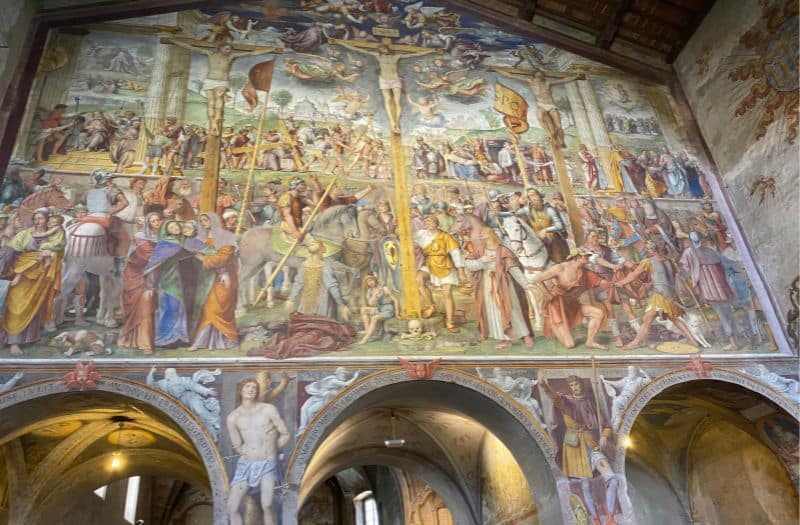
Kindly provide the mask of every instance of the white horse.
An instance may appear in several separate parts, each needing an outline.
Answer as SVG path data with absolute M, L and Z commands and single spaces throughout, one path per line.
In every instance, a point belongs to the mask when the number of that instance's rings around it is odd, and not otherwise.
M 524 274 L 528 283 L 532 284 L 535 277 L 547 268 L 550 263 L 545 243 L 536 235 L 534 230 L 519 218 L 513 215 L 508 215 L 501 218 L 502 227 L 501 238 L 505 246 L 515 253 L 523 266 Z M 541 331 L 543 324 L 543 320 L 540 303 L 530 291 L 526 292 L 534 314 L 534 329 Z
M 67 243 L 61 280 L 61 292 L 57 299 L 56 318 L 57 323 L 62 321 L 67 299 L 72 293 L 86 272 L 100 277 L 100 300 L 96 316 L 97 323 L 112 328 L 117 326 L 115 315 L 121 296 L 121 277 L 114 274 L 115 266 L 114 257 L 108 253 L 105 229 L 98 223 L 76 221 L 66 227 Z M 79 304 L 79 298 L 74 298 L 75 324 L 80 326 L 88 324 L 83 318 L 83 305 Z

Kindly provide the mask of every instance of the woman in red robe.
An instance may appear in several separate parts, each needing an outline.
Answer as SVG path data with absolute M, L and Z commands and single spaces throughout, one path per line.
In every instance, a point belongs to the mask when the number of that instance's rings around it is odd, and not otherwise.
M 124 323 L 119 333 L 118 340 L 118 346 L 137 349 L 148 355 L 153 353 L 155 336 L 154 323 L 155 298 L 153 288 L 153 283 L 147 281 L 153 279 L 153 274 L 144 275 L 144 270 L 158 241 L 158 234 L 162 220 L 160 213 L 152 212 L 145 217 L 143 229 L 134 236 L 134 247 L 128 258 L 122 274 L 123 288 L 123 295 L 122 306 Z

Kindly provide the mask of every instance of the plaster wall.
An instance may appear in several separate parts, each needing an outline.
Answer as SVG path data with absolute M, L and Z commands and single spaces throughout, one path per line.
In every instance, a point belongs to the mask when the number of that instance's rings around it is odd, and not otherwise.
M 36 10 L 37 5 L 36 1 L 18 0 L 0 0 L 0 49 L 0 93 L 4 93 L 17 65 L 21 49 L 28 34 L 30 22 Z
M 747 523 L 755 525 L 777 525 L 798 522 L 797 493 L 791 484 L 781 464 L 772 452 L 744 431 L 727 422 L 715 421 L 699 432 L 690 451 L 689 470 L 689 488 L 692 511 L 695 519 L 707 525 L 721 525 L 731 523 Z
M 381 520 L 381 523 L 387 525 L 404 525 L 404 511 L 402 495 L 398 482 L 391 470 L 385 467 L 379 466 L 373 470 L 374 486 L 374 494 L 378 503 Z
M 683 518 L 686 514 L 678 499 L 669 483 L 655 471 L 636 461 L 629 461 L 626 470 L 629 497 L 634 508 L 637 522 L 652 525 L 684 525 L 687 521 Z
M 482 523 L 486 525 L 510 522 L 522 525 L 535 525 L 539 523 L 537 510 L 524 475 L 509 450 L 493 434 L 487 434 L 480 453 L 481 499 Z
M 798 96 L 797 57 L 797 5 L 792 1 L 747 2 L 717 2 L 676 60 L 675 70 L 718 169 L 724 186 L 747 236 L 756 261 L 785 318 L 791 307 L 789 290 L 798 273 L 800 222 L 798 203 L 800 196 L 800 171 L 797 153 L 797 104 Z M 776 75 L 774 67 L 789 64 L 785 77 Z M 769 190 L 761 197 L 761 188 L 774 185 L 775 190 Z

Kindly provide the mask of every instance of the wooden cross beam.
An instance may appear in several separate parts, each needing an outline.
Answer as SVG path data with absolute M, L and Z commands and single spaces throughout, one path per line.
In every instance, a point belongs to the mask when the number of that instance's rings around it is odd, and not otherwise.
M 625 14 L 631 7 L 633 0 L 618 0 L 612 9 L 612 11 L 608 17 L 606 23 L 596 36 L 596 45 L 604 49 L 608 49 L 613 41 L 622 23 Z

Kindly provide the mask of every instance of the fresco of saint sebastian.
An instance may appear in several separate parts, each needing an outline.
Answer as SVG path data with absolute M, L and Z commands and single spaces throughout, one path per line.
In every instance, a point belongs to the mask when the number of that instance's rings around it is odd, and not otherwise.
M 392 44 L 388 38 L 384 38 L 380 43 L 371 42 L 353 41 L 329 38 L 328 43 L 340 45 L 352 51 L 372 56 L 377 59 L 380 71 L 379 76 L 379 87 L 384 99 L 385 108 L 393 133 L 400 133 L 399 123 L 402 111 L 402 82 L 399 75 L 398 68 L 399 61 L 405 58 L 417 57 L 429 54 L 440 54 L 443 50 L 404 45 Z

